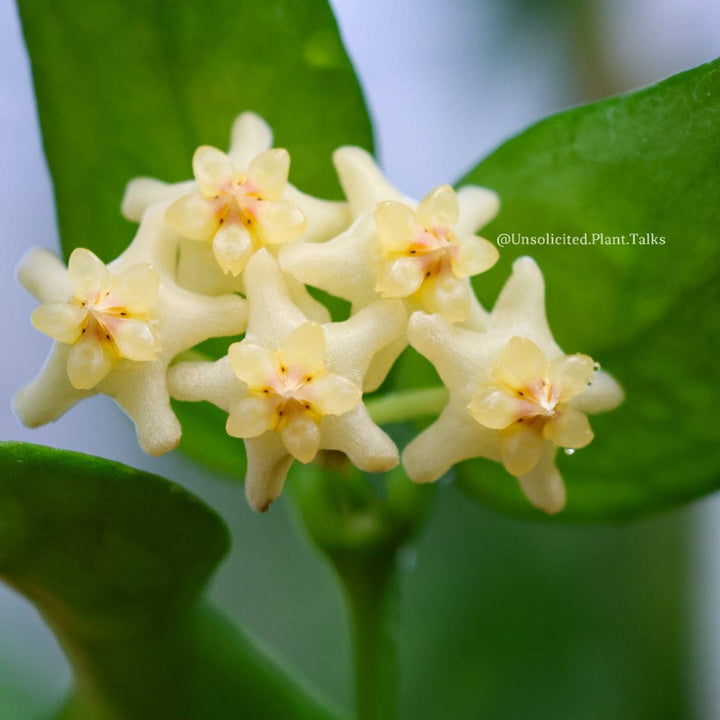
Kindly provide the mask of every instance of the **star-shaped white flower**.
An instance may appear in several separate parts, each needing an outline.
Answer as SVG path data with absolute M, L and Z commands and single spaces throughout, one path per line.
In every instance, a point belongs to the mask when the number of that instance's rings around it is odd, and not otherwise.
M 289 468 L 294 459 L 310 462 L 320 449 L 343 451 L 357 467 L 370 472 L 386 471 L 398 463 L 397 449 L 389 437 L 373 423 L 361 399 L 363 377 L 374 354 L 389 342 L 405 322 L 405 313 L 399 301 L 385 300 L 372 304 L 344 322 L 319 324 L 309 321 L 291 300 L 279 264 L 265 251 L 258 251 L 249 262 L 243 277 L 251 310 L 245 340 L 230 347 L 228 356 L 214 363 L 179 363 L 170 370 L 169 381 L 172 397 L 187 401 L 210 401 L 228 413 L 227 430 L 229 434 L 243 438 L 247 449 L 246 493 L 251 507 L 263 512 L 280 494 Z
M 469 278 L 489 269 L 498 260 L 498 251 L 492 244 L 473 233 L 496 214 L 499 204 L 496 194 L 483 188 L 468 186 L 456 192 L 447 184 L 435 188 L 419 203 L 405 197 L 386 180 L 370 155 L 359 147 L 343 147 L 335 152 L 334 161 L 354 218 L 353 224 L 340 235 L 322 244 L 289 244 L 280 251 L 280 261 L 284 270 L 303 282 L 349 300 L 354 311 L 380 298 L 401 298 L 409 312 L 418 309 L 440 314 L 450 322 L 478 329 L 483 328 L 487 316 L 473 293 Z M 408 341 L 402 332 L 397 340 L 378 359 L 366 382 L 367 391 L 376 388 Z
M 300 280 L 351 301 L 354 307 L 361 307 L 381 297 L 403 298 L 411 309 L 420 309 L 441 314 L 450 322 L 463 322 L 471 316 L 473 295 L 468 278 L 489 269 L 498 260 L 498 252 L 494 245 L 474 234 L 477 228 L 491 219 L 497 211 L 498 201 L 496 194 L 479 187 L 465 187 L 456 193 L 448 184 L 435 188 L 419 203 L 404 197 L 385 180 L 369 154 L 360 148 L 346 147 L 335 151 L 334 160 L 355 219 L 353 225 L 341 235 L 324 244 L 288 246 L 281 253 L 281 266 Z
M 33 312 L 31 319 L 34 326 L 57 341 L 71 346 L 68 355 L 67 370 L 70 383 L 77 389 L 91 389 L 107 376 L 119 359 L 124 358 L 135 361 L 155 360 L 161 345 L 150 316 L 157 298 L 160 276 L 150 264 L 133 265 L 118 275 L 114 275 L 93 252 L 80 247 L 71 254 L 68 265 L 68 277 L 73 289 L 72 295 L 62 302 L 45 302 Z
M 211 337 L 237 335 L 244 331 L 247 319 L 246 301 L 235 295 L 207 297 L 179 288 L 171 278 L 175 252 L 163 219 L 163 205 L 148 211 L 129 249 L 106 267 L 89 249 L 74 250 L 67 269 L 53 254 L 45 250 L 32 250 L 22 262 L 17 274 L 27 289 L 43 303 L 33 314 L 34 325 L 57 340 L 39 376 L 17 394 L 13 404 L 22 422 L 32 428 L 55 420 L 81 399 L 99 393 L 112 396 L 134 421 L 141 447 L 150 454 L 159 455 L 176 447 L 182 430 L 170 406 L 166 376 L 170 361 L 178 354 Z
M 268 125 L 254 113 L 247 112 L 238 116 L 232 128 L 230 149 L 227 154 L 214 147 L 205 145 L 198 148 L 193 157 L 194 181 L 170 184 L 147 178 L 138 178 L 128 185 L 123 202 L 123 212 L 128 219 L 139 220 L 147 207 L 154 203 L 172 201 L 166 212 L 166 220 L 182 237 L 196 241 L 204 241 L 212 251 L 220 269 L 233 277 L 240 275 L 254 252 L 265 246 L 274 253 L 279 245 L 301 238 L 313 242 L 325 240 L 346 227 L 349 222 L 349 212 L 345 203 L 320 200 L 300 192 L 287 182 L 290 163 L 289 153 L 283 148 L 272 148 L 272 133 Z
M 452 326 L 439 316 L 416 313 L 411 317 L 408 332 L 411 344 L 433 363 L 450 392 L 450 402 L 438 419 L 406 447 L 402 461 L 410 477 L 419 483 L 437 480 L 455 463 L 473 457 L 483 457 L 500 462 L 517 478 L 524 493 L 533 504 L 549 513 L 560 511 L 565 505 L 565 486 L 554 462 L 558 446 L 572 450 L 586 446 L 594 437 L 585 413 L 608 411 L 623 402 L 623 390 L 610 375 L 600 370 L 586 354 L 566 355 L 555 342 L 548 326 L 545 311 L 543 277 L 532 258 L 524 257 L 514 262 L 513 271 L 488 319 L 487 330 L 479 333 Z

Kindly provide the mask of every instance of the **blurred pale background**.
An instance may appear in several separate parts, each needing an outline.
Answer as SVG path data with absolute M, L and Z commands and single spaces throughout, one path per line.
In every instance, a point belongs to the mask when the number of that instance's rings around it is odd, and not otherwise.
M 375 123 L 378 154 L 391 180 L 412 195 L 420 196 L 436 184 L 453 181 L 501 141 L 539 118 L 565 107 L 646 84 L 720 55 L 720 4 L 712 0 L 603 0 L 577 2 L 518 0 L 335 0 L 334 5 L 348 49 L 358 70 Z M 238 484 L 207 476 L 176 454 L 157 461 L 139 452 L 130 423 L 103 397 L 84 402 L 53 426 L 31 432 L 21 427 L 9 408 L 11 397 L 38 369 L 51 343 L 28 324 L 35 302 L 16 282 L 13 269 L 24 251 L 31 246 L 57 247 L 50 183 L 43 158 L 26 55 L 13 2 L 5 0 L 0 5 L 0 287 L 5 348 L 0 383 L 0 437 L 45 444 L 97 454 L 166 475 L 195 490 L 222 513 L 233 529 L 235 551 L 215 579 L 212 596 L 246 624 L 273 653 L 284 657 L 341 706 L 350 706 L 348 646 L 341 602 L 327 570 L 293 531 L 294 520 L 283 502 L 263 519 L 248 512 Z M 418 598 L 401 636 L 403 656 L 422 655 L 422 632 L 452 653 L 462 634 L 443 637 L 437 614 L 443 612 L 420 594 L 427 578 L 447 584 L 446 597 L 465 592 L 463 577 L 438 576 L 445 555 L 462 554 L 478 559 L 472 577 L 483 571 L 484 554 L 498 552 L 483 545 L 485 526 L 501 537 L 523 537 L 500 551 L 533 566 L 527 543 L 541 542 L 549 554 L 562 543 L 567 531 L 536 525 L 524 528 L 471 506 L 450 489 L 441 494 L 426 538 L 410 554 L 408 577 L 403 589 L 409 604 Z M 643 535 L 645 543 L 656 531 L 663 542 L 668 527 L 690 527 L 691 551 L 677 562 L 688 585 L 675 618 L 685 637 L 678 662 L 686 701 L 682 716 L 710 720 L 720 716 L 720 689 L 713 680 L 720 672 L 720 624 L 716 609 L 720 586 L 717 552 L 720 503 L 711 499 L 698 508 L 661 519 Z M 32 608 L 13 593 L 0 587 L 0 717 L 43 718 L 63 695 L 71 679 L 60 651 Z M 553 568 L 557 573 L 588 572 L 585 561 L 613 566 L 612 544 L 636 537 L 627 528 L 589 533 L 577 567 Z M 406 711 L 424 705 L 412 677 L 434 672 L 445 660 L 434 655 L 410 668 L 403 699 Z M 567 717 L 614 717 L 611 707 L 606 714 L 581 713 L 582 690 L 573 711 L 566 705 Z M 470 677 L 465 685 L 458 679 L 457 717 L 462 717 L 462 688 L 475 682 Z M 483 669 L 471 664 L 465 672 L 482 680 Z M 595 555 L 599 544 L 610 547 L 606 556 Z M 444 549 L 431 544 L 443 537 Z M 468 650 L 469 664 L 478 659 Z

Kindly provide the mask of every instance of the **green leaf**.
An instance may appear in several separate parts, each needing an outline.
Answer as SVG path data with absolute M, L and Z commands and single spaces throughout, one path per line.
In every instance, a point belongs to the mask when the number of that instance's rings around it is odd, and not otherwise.
M 220 720 L 231 716 L 328 720 L 333 716 L 265 657 L 241 631 L 199 600 L 200 594 L 229 545 L 227 529 L 217 515 L 189 493 L 167 480 L 98 458 L 20 443 L 1 443 L 0 448 L 0 576 L 34 603 L 57 635 L 75 670 L 78 689 L 64 716 L 69 719 L 174 720 L 181 717 Z
M 718 233 L 720 219 L 720 59 L 635 93 L 581 107 L 546 119 L 500 147 L 463 180 L 495 188 L 502 200 L 501 216 L 482 234 L 494 241 L 499 234 L 575 236 L 625 236 L 627 244 L 509 246 L 501 250 L 500 268 L 478 278 L 477 287 L 483 303 L 490 307 L 515 257 L 529 253 L 538 261 L 546 277 L 548 316 L 556 338 L 566 352 L 587 352 L 622 382 L 628 397 L 621 408 L 606 415 L 590 417 L 596 438 L 588 447 L 558 461 L 568 487 L 568 506 L 557 519 L 576 521 L 604 521 L 660 510 L 711 492 L 720 486 L 720 436 L 715 418 L 720 344 Z M 470 461 L 455 469 L 462 486 L 484 503 L 508 512 L 537 515 L 517 489 L 517 483 L 500 468 L 484 461 Z M 664 238 L 664 244 L 643 244 L 653 235 Z
M 125 184 L 139 174 L 174 182 L 191 178 L 191 155 L 201 143 L 227 148 L 232 119 L 246 109 L 262 115 L 274 129 L 276 145 L 288 148 L 292 157 L 291 180 L 305 191 L 321 195 L 339 194 L 330 154 L 340 144 L 371 145 L 371 130 L 359 87 L 340 40 L 335 21 L 325 0 L 250 2 L 246 0 L 181 0 L 100 0 L 79 5 L 38 0 L 18 0 L 30 55 L 46 153 L 54 182 L 62 244 L 66 255 L 77 245 L 91 248 L 107 262 L 125 249 L 135 230 L 120 217 L 119 208 Z

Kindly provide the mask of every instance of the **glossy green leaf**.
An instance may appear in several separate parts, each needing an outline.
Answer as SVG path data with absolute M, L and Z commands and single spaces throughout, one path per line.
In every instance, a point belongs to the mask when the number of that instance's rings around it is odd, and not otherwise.
M 568 487 L 568 505 L 559 520 L 584 521 L 616 519 L 662 509 L 703 495 L 720 487 L 720 426 L 714 420 L 719 381 L 720 327 L 718 229 L 720 221 L 720 61 L 715 61 L 635 93 L 581 107 L 546 119 L 500 147 L 463 180 L 495 188 L 502 200 L 501 216 L 482 234 L 494 241 L 503 233 L 528 236 L 580 236 L 590 244 L 573 245 L 511 245 L 502 248 L 499 266 L 477 280 L 477 289 L 486 306 L 490 307 L 516 256 L 530 253 L 539 263 L 546 277 L 548 316 L 556 338 L 566 352 L 588 352 L 621 381 L 628 395 L 623 407 L 609 414 L 590 418 L 597 437 L 590 446 L 558 461 Z M 511 476 L 487 461 L 469 461 L 455 469 L 463 487 L 486 504 L 509 512 L 535 515 Z
M 241 631 L 199 600 L 203 588 L 228 547 L 228 533 L 218 516 L 188 492 L 164 479 L 103 459 L 21 443 L 0 444 L 0 576 L 35 604 L 58 637 L 76 673 L 77 691 L 63 717 L 87 720 L 176 720 L 181 717 L 216 720 L 232 717 L 297 718 L 304 720 L 328 720 L 333 716 L 259 652 Z
M 139 174 L 174 181 L 190 179 L 192 153 L 201 143 L 227 148 L 232 120 L 240 112 L 251 109 L 264 117 L 274 129 L 276 145 L 287 148 L 292 155 L 291 180 L 303 190 L 321 195 L 339 194 L 330 156 L 336 146 L 347 143 L 371 146 L 371 131 L 359 87 L 340 40 L 335 21 L 325 0 L 307 0 L 301 4 L 286 0 L 219 0 L 209 3 L 198 0 L 103 0 L 79 5 L 38 0 L 18 0 L 30 55 L 46 153 L 54 182 L 62 244 L 67 254 L 76 246 L 90 247 L 107 262 L 125 248 L 135 230 L 119 216 L 119 208 L 125 184 Z

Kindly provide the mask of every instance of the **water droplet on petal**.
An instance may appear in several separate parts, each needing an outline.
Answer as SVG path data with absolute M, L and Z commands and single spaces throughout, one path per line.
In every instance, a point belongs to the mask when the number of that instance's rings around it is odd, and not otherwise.
M 573 448 L 565 448 L 564 450 L 565 454 L 569 456 L 574 454 L 575 453 L 575 449 Z

